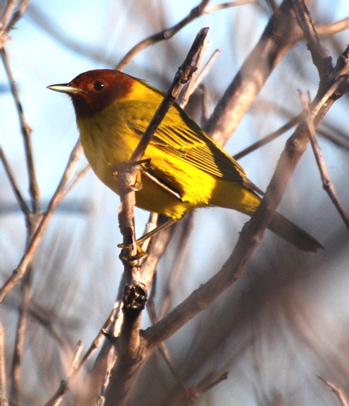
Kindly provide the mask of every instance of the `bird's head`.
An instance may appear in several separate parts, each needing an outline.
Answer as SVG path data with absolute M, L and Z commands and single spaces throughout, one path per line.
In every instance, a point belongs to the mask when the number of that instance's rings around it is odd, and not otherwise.
M 69 83 L 50 85 L 48 89 L 68 94 L 72 99 L 77 118 L 92 116 L 104 109 L 117 100 L 127 96 L 130 92 L 134 83 L 137 82 L 135 78 L 115 70 L 102 69 L 96 70 L 88 71 L 79 75 Z

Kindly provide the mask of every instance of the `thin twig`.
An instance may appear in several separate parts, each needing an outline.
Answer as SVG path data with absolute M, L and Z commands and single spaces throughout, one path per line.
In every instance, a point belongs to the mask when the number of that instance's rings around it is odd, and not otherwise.
M 224 380 L 228 379 L 228 372 L 224 372 L 219 375 L 215 377 L 213 373 L 210 373 L 201 380 L 197 386 L 197 389 L 200 394 L 204 393 Z
M 241 0 L 224 3 L 216 5 L 208 6 L 209 0 L 201 0 L 201 2 L 189 12 L 187 16 L 173 26 L 165 29 L 148 37 L 140 42 L 131 49 L 117 65 L 115 69 L 122 71 L 129 62 L 140 52 L 144 49 L 154 44 L 163 40 L 167 40 L 171 38 L 184 27 L 190 23 L 194 20 L 200 17 L 205 14 L 231 7 L 242 5 L 256 1 L 254 0 Z
M 64 190 L 62 197 L 63 199 L 76 185 L 87 173 L 91 168 L 90 165 L 86 165 L 82 170 L 78 171 Z
M 173 364 L 171 357 L 165 344 L 161 343 L 158 348 L 159 353 L 167 365 L 178 385 L 184 393 L 187 389 L 177 369 Z M 152 297 L 148 299 L 147 308 L 150 317 L 151 323 L 154 324 L 158 321 L 158 317 L 156 316 L 154 304 L 154 300 L 156 289 L 155 282 L 152 285 Z M 180 253 L 181 251 L 176 250 Z
M 198 67 L 197 69 L 193 71 L 192 75 L 190 80 L 185 87 L 180 97 L 177 102 L 179 106 L 183 109 L 184 109 L 188 102 L 191 96 L 194 92 L 196 87 L 195 83 L 198 78 L 199 72 Z M 209 46 L 209 41 L 205 41 L 201 49 L 196 58 L 197 59 L 193 61 L 193 65 L 197 67 L 201 66 L 205 54 Z
M 0 322 L 0 406 L 8 406 L 7 394 L 6 373 L 5 371 L 6 369 L 5 344 L 5 332 L 2 323 L 1 319 Z
M 27 248 L 17 267 L 12 274 L 0 289 L 0 305 L 2 304 L 8 294 L 24 276 L 35 254 L 42 236 L 55 209 L 61 200 L 64 188 L 73 171 L 82 152 L 82 150 L 78 142 L 72 151 L 66 167 L 58 186 L 50 201 L 48 208 Z
M 147 252 L 147 256 L 142 264 L 141 273 L 141 278 L 146 287 L 149 288 L 152 281 L 154 277 L 154 273 L 158 264 L 168 245 L 171 240 L 175 230 L 175 225 L 164 230 L 160 233 L 152 238 L 152 241 L 148 251 Z
M 164 298 L 159 312 L 159 318 L 160 320 L 167 314 L 172 302 L 173 298 L 173 294 L 176 290 L 177 282 L 179 276 L 187 254 L 188 241 L 191 235 L 192 225 L 193 213 L 188 213 L 181 223 L 181 227 L 178 245 L 175 251 L 179 253 L 178 254 L 174 265 L 168 282 L 165 288 L 164 294 Z
M 339 388 L 333 383 L 329 381 L 320 375 L 317 375 L 318 379 L 319 379 L 327 385 L 335 395 L 337 398 L 341 406 L 348 406 L 349 404 L 349 403 L 344 394 L 342 390 Z
M 182 109 L 184 109 L 188 102 L 190 97 L 196 90 L 201 84 L 211 68 L 216 59 L 221 51 L 218 49 L 214 51 L 214 52 L 211 56 L 208 61 L 204 66 L 200 73 L 194 73 L 193 78 L 189 83 L 189 84 L 184 94 L 181 99 L 181 101 L 179 104 Z M 202 65 L 201 64 L 201 58 L 199 62 L 198 60 L 198 66 Z
M 24 215 L 28 215 L 30 212 L 29 208 L 22 195 L 20 191 L 9 163 L 6 157 L 2 148 L 0 146 L 0 158 L 3 163 L 4 168 L 15 196 L 17 200 L 18 204 L 22 211 Z
M 40 193 L 37 181 L 33 158 L 33 153 L 31 143 L 31 133 L 32 131 L 28 124 L 24 114 L 23 108 L 19 96 L 18 90 L 9 64 L 7 55 L 3 47 L 0 51 L 2 59 L 9 82 L 12 94 L 15 101 L 25 148 L 25 153 L 27 168 L 29 179 L 29 190 L 31 198 L 32 207 L 33 213 L 38 213 L 40 209 L 40 202 L 39 197 Z
M 28 311 L 31 293 L 32 273 L 32 269 L 30 266 L 22 281 L 21 292 L 21 304 L 19 310 L 14 346 L 13 356 L 11 368 L 11 382 L 10 401 L 12 405 L 20 405 L 20 393 L 21 391 L 20 384 L 22 372 L 22 362 L 24 351 L 24 344 L 27 331 Z
M 39 187 L 36 179 L 36 175 L 33 158 L 33 153 L 31 143 L 31 130 L 26 120 L 16 84 L 13 76 L 5 49 L 1 47 L 0 52 L 3 63 L 8 79 L 17 110 L 21 130 L 24 144 L 25 156 L 29 185 L 29 190 L 31 201 L 31 210 L 25 210 L 27 230 L 27 236 L 26 249 L 37 228 L 41 216 L 40 211 Z M 27 314 L 31 292 L 32 271 L 29 267 L 23 280 L 21 291 L 22 296 L 18 319 L 13 356 L 11 371 L 11 385 L 10 400 L 11 404 L 16 405 L 20 404 L 20 385 L 22 361 L 24 344 L 27 328 Z M 12 185 L 14 189 L 21 208 L 23 208 L 23 202 L 18 190 L 14 185 L 14 179 L 12 179 Z M 21 10 L 25 3 L 23 1 L 17 8 L 15 14 L 21 15 Z M 9 166 L 7 172 L 10 177 Z M 5 163 L 3 155 L 3 162 Z
M 70 383 L 71 379 L 75 376 L 81 364 L 81 361 L 79 362 L 81 355 L 82 350 L 83 348 L 82 343 L 83 342 L 79 341 L 76 346 L 76 349 L 71 363 L 70 370 L 68 374 L 69 378 L 69 382 L 67 378 L 63 380 L 62 380 L 59 388 L 54 396 L 46 403 L 45 402 L 45 406 L 58 406 L 61 402 L 63 398 L 63 396 L 67 393 L 69 389 L 68 382 Z
M 326 81 L 327 75 L 333 70 L 332 63 L 332 59 L 328 51 L 322 45 L 319 38 L 310 14 L 304 0 L 291 0 L 291 5 L 296 15 L 297 20 L 303 32 L 315 66 L 318 70 L 319 75 L 320 79 L 320 86 L 323 81 Z
M 108 389 L 112 373 L 117 357 L 115 342 L 120 335 L 124 317 L 122 309 L 122 289 L 125 283 L 125 276 L 124 274 L 120 283 L 119 290 L 113 309 L 114 313 L 110 321 L 109 325 L 104 328 L 103 331 L 108 340 L 106 340 L 98 356 L 94 366 L 92 380 L 96 389 L 96 396 L 98 396 L 99 401 L 98 405 L 103 406 L 105 401 L 106 393 Z
M 316 30 L 319 36 L 324 37 L 328 37 L 345 30 L 349 28 L 349 17 L 339 20 L 335 22 L 323 25 L 316 25 Z
M 216 11 L 221 10 L 228 8 L 244 5 L 256 2 L 256 0 L 234 0 L 236 1 L 232 1 L 215 5 L 207 5 L 204 10 L 204 13 L 211 13 Z
M 7 24 L 11 17 L 16 4 L 16 0 L 8 0 L 5 5 L 0 21 L 0 29 L 1 31 L 5 31 L 5 28 L 7 28 Z
M 291 119 L 287 123 L 283 125 L 278 129 L 274 131 L 260 140 L 254 143 L 248 147 L 233 156 L 237 160 L 238 160 L 252 152 L 269 143 L 274 140 L 278 137 L 283 134 L 290 129 L 300 122 L 302 115 L 300 114 Z
M 114 319 L 117 311 L 118 311 L 118 307 L 114 306 L 112 311 L 104 323 L 102 327 L 86 352 L 82 358 L 80 356 L 82 349 L 81 342 L 78 346 L 72 364 L 71 369 L 68 373 L 66 378 L 62 381 L 59 387 L 55 393 L 45 404 L 45 406 L 51 406 L 58 405 L 62 400 L 64 395 L 68 392 L 70 388 L 70 384 L 71 380 L 75 378 L 82 368 L 92 356 L 96 349 L 100 347 L 101 343 L 105 338 L 106 333 Z
M 10 39 L 8 36 L 9 33 L 14 26 L 17 21 L 22 17 L 29 3 L 29 0 L 20 0 L 17 5 L 15 0 L 9 0 L 6 5 L 3 11 L 0 21 L 0 51 L 4 46 Z
M 315 133 L 313 122 L 310 118 L 310 113 L 309 104 L 306 100 L 304 94 L 300 94 L 301 99 L 305 110 L 307 114 L 306 117 L 309 132 L 309 136 L 312 148 L 318 166 L 322 181 L 324 190 L 327 192 L 330 198 L 337 210 L 341 216 L 348 229 L 349 229 L 349 216 L 339 198 L 336 192 L 333 182 L 332 182 L 323 157 L 320 147 L 319 147 Z

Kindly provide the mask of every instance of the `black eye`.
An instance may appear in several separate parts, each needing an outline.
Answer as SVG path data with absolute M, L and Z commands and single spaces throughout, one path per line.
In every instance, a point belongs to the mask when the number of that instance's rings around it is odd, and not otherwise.
M 104 82 L 100 81 L 95 81 L 93 85 L 94 90 L 98 91 L 102 91 L 103 90 L 105 86 Z

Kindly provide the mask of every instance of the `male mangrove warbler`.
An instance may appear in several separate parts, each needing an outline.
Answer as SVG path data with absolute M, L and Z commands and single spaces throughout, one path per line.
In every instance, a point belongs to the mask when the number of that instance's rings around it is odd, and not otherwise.
M 147 148 L 144 157 L 149 162 L 142 164 L 142 189 L 136 192 L 136 203 L 138 207 L 165 215 L 173 219 L 180 219 L 186 212 L 200 207 L 215 206 L 233 209 L 251 216 L 262 200 L 256 193 L 257 189 L 247 177 L 243 168 L 222 148 L 206 135 L 202 129 L 178 106 L 174 104 L 164 118 Z M 72 99 L 84 152 L 94 172 L 109 187 L 118 194 L 118 189 L 113 174 L 120 163 L 128 161 L 134 151 L 154 114 L 164 97 L 164 93 L 141 80 L 115 70 L 93 70 L 81 74 L 69 83 L 49 86 L 50 89 L 68 94 Z M 268 228 L 295 246 L 305 251 L 315 251 L 323 247 L 317 240 L 276 212 Z

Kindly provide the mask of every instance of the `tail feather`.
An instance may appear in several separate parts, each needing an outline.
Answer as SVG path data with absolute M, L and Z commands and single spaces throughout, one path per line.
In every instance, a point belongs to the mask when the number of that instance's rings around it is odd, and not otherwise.
M 286 218 L 280 214 L 276 212 L 273 217 L 269 224 L 268 228 L 276 234 L 296 247 L 304 251 L 316 252 L 319 249 L 325 249 L 316 239 Z

